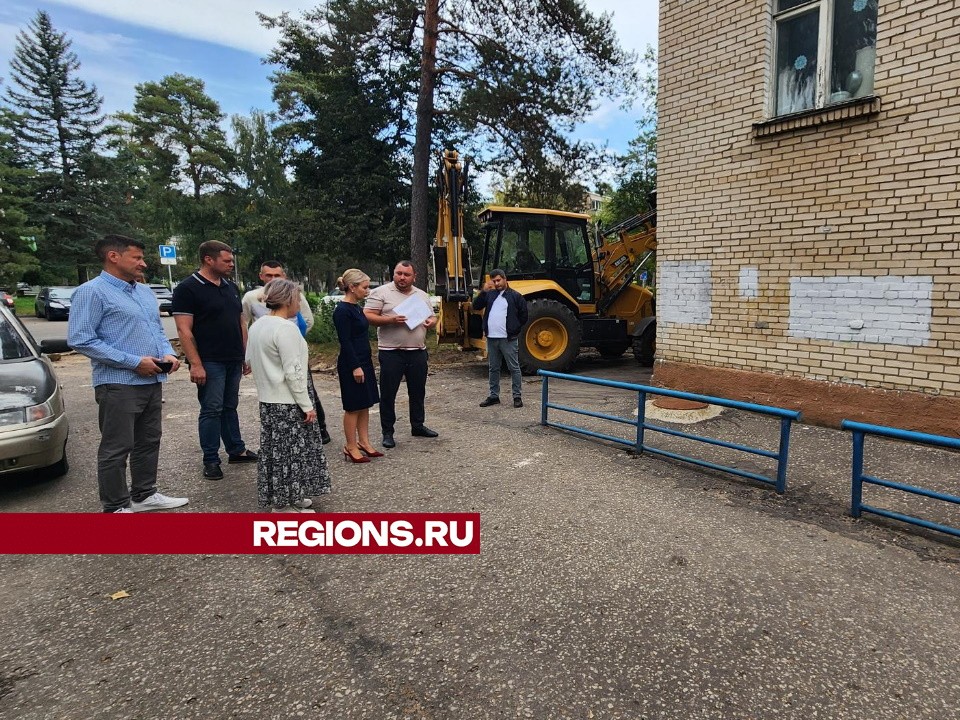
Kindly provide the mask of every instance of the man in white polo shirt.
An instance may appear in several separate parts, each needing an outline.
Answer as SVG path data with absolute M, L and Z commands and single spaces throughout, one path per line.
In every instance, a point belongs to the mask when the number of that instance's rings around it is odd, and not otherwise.
M 406 379 L 412 436 L 434 438 L 439 434 L 425 426 L 425 391 L 428 369 L 425 339 L 427 330 L 436 324 L 436 316 L 431 307 L 427 293 L 415 286 L 416 274 L 411 262 L 404 260 L 395 265 L 394 281 L 374 289 L 366 299 L 363 311 L 370 324 L 377 327 L 380 375 L 380 414 L 384 448 L 395 448 L 394 427 L 396 420 L 395 401 L 401 381 Z M 427 319 L 412 330 L 406 326 L 406 317 L 395 312 L 395 308 L 413 296 L 421 299 L 429 312 Z
M 490 278 L 473 302 L 474 310 L 485 310 L 483 324 L 488 356 L 489 396 L 480 403 L 480 407 L 488 407 L 500 403 L 499 395 L 501 358 L 506 361 L 512 380 L 513 407 L 518 408 L 523 406 L 521 394 L 521 373 L 518 356 L 518 337 L 528 317 L 527 304 L 524 297 L 509 287 L 504 271 L 498 268 L 490 271 Z

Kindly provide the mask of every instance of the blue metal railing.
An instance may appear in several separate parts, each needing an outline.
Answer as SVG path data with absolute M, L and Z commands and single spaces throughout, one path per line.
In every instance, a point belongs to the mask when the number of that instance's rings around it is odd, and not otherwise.
M 960 439 L 861 423 L 845 420 L 841 424 L 842 429 L 852 431 L 852 469 L 851 516 L 859 518 L 863 511 L 933 530 L 960 537 L 960 529 L 911 516 L 867 505 L 862 502 L 863 483 L 867 483 L 956 504 L 960 504 L 960 497 L 938 492 L 924 488 L 882 479 L 863 473 L 864 444 L 866 435 L 872 435 L 921 444 L 960 450 Z
M 540 370 L 537 375 L 542 376 L 541 424 L 634 447 L 637 453 L 647 452 L 707 468 L 721 471 L 775 486 L 777 493 L 785 493 L 791 423 L 800 419 L 800 413 L 796 411 L 691 393 L 635 384 Z M 780 432 L 779 449 L 775 452 L 701 436 L 647 423 L 645 419 L 645 407 L 647 395 L 656 395 L 708 403 L 780 418 Z M 555 404 L 549 402 L 549 378 L 622 389 L 638 393 L 636 420 Z M 777 460 L 776 479 L 762 475 L 678 454 L 645 445 L 645 431 L 650 431 L 744 452 Z M 634 439 L 630 440 L 569 425 L 547 421 L 550 408 L 557 410 L 634 426 L 636 430 Z

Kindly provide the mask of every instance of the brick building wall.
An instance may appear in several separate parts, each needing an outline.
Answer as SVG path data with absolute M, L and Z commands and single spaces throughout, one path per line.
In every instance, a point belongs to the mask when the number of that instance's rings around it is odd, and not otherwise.
M 879 2 L 874 97 L 774 121 L 769 112 L 773 39 L 771 3 L 753 0 L 728 0 L 717 3 L 661 0 L 658 177 L 658 357 L 654 380 L 668 386 L 802 409 L 806 420 L 835 424 L 843 417 L 960 436 L 960 75 L 960 3 L 926 0 Z

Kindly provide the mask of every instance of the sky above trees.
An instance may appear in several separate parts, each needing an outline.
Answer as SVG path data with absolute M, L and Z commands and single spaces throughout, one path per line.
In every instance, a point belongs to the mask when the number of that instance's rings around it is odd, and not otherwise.
M 102 26 L 73 37 L 41 9 L 19 29 L 5 87 L 0 139 L 4 153 L 0 176 L 12 220 L 5 229 L 0 268 L 49 276 L 36 280 L 42 284 L 89 273 L 89 242 L 108 231 L 160 241 L 176 236 L 186 253 L 211 236 L 231 242 L 250 264 L 279 250 L 305 273 L 366 259 L 410 256 L 425 278 L 436 207 L 430 188 L 434 150 L 449 143 L 470 155 L 473 166 L 508 183 L 519 204 L 577 210 L 586 191 L 607 172 L 635 176 L 637 163 L 630 157 L 609 158 L 603 144 L 570 136 L 605 99 L 632 98 L 645 91 L 633 54 L 621 48 L 609 16 L 595 16 L 581 5 L 544 0 L 450 0 L 452 16 L 437 14 L 437 0 L 420 7 L 416 0 L 383 0 L 375 3 L 331 0 L 306 15 L 260 16 L 264 26 L 281 30 L 269 53 L 272 116 L 242 110 L 228 119 L 225 104 L 207 90 L 211 67 L 224 70 L 222 54 L 192 61 L 202 66 L 194 77 L 177 71 L 177 42 L 260 59 L 255 53 L 168 35 L 140 28 L 137 40 Z M 135 82 L 135 103 L 115 108 L 101 101 L 109 86 L 90 84 L 79 51 L 99 48 L 120 71 L 118 60 L 125 52 L 166 59 L 162 79 Z M 22 267 L 28 244 L 41 260 L 39 269 Z M 107 73 L 108 83 L 123 73 Z
M 272 69 L 260 61 L 275 44 L 276 34 L 262 27 L 255 17 L 255 10 L 269 15 L 287 11 L 295 15 L 316 4 L 299 0 L 168 0 L 150 3 L 121 0 L 55 0 L 40 4 L 13 0 L 0 6 L 0 77 L 5 76 L 17 31 L 28 23 L 38 8 L 49 11 L 57 28 L 68 34 L 81 61 L 83 78 L 96 85 L 104 99 L 104 110 L 111 113 L 132 107 L 136 84 L 178 73 L 204 79 L 207 92 L 219 102 L 226 114 L 249 113 L 251 109 L 272 110 L 270 75 Z M 613 12 L 613 23 L 623 46 L 641 53 L 648 44 L 656 44 L 658 0 L 586 0 L 590 10 Z M 615 102 L 603 103 L 576 134 L 582 139 L 608 142 L 613 150 L 624 152 L 628 141 L 635 137 L 639 110 L 621 111 Z

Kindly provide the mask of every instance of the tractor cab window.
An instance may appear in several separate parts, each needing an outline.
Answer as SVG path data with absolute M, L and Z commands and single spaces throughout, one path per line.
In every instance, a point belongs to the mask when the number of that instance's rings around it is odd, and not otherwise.
M 578 269 L 590 263 L 588 254 L 583 235 L 583 225 L 558 222 L 555 224 L 556 262 L 557 267 L 573 268 Z
M 590 302 L 593 298 L 593 268 L 585 234 L 585 225 L 581 222 L 567 222 L 559 219 L 554 221 L 554 233 L 553 231 L 555 268 L 557 282 L 575 299 L 580 302 Z
M 543 272 L 546 258 L 544 235 L 542 221 L 538 218 L 512 217 L 508 215 L 504 218 L 502 236 L 498 256 L 495 260 L 495 265 L 503 269 L 509 275 L 529 275 Z

